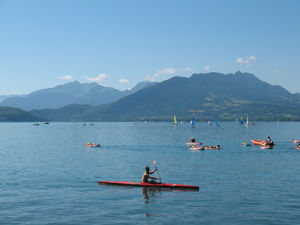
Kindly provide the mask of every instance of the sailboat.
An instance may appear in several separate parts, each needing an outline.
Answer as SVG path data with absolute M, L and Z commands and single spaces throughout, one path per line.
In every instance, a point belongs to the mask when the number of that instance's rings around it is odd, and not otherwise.
M 175 114 L 174 117 L 174 125 L 177 125 L 177 122 Z
M 195 127 L 195 122 L 193 117 L 190 123 L 192 126 L 193 127 Z
M 237 124 L 239 124 L 239 122 L 237 118 L 237 116 L 235 122 Z
M 244 120 L 242 115 L 240 118 L 240 125 L 244 125 Z
M 247 113 L 247 117 L 245 126 L 249 127 L 247 126 L 249 126 L 248 115 Z

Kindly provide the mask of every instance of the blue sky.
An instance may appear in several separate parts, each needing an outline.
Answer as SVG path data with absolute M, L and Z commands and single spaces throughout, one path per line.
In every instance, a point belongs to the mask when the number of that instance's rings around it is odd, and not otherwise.
M 271 0 L 232 1 L 228 0 L 211 1 L 191 0 L 182 1 L 152 0 L 109 0 L 105 1 L 79 0 L 18 1 L 12 0 L 0 0 L 0 95 L 9 94 L 25 94 L 38 89 L 52 87 L 58 84 L 76 80 L 83 82 L 98 82 L 103 85 L 123 89 L 130 88 L 142 80 L 155 80 L 160 81 L 175 76 L 189 76 L 194 73 L 212 72 L 231 73 L 238 71 L 253 73 L 259 78 L 272 84 L 280 85 L 292 92 L 300 92 L 300 18 L 300 1 L 294 0 L 281 1 Z

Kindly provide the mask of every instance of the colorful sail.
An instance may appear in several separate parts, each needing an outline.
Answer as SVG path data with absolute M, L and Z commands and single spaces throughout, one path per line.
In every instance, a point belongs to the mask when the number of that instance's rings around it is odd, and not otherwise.
M 239 122 L 237 118 L 237 116 L 235 121 L 237 125 L 238 123 L 239 125 Z
M 174 117 L 174 125 L 177 125 L 177 122 L 175 114 Z
M 193 128 L 195 125 L 195 121 L 193 117 L 191 121 L 192 122 L 190 122 Z

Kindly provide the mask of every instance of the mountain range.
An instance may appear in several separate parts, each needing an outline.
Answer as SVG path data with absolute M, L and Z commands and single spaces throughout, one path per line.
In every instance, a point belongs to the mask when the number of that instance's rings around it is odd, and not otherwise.
M 97 83 L 79 83 L 78 81 L 74 81 L 61 85 L 59 85 L 53 88 L 43 89 L 33 92 L 27 95 L 17 96 L 0 96 L 0 101 L 2 99 L 1 106 L 8 106 L 18 108 L 25 110 L 55 108 L 63 107 L 67 105 L 74 104 L 85 104 L 94 106 L 103 104 L 107 104 L 115 101 L 121 98 L 131 94 L 139 90 L 152 85 L 156 84 L 156 82 L 150 82 L 146 81 L 138 83 L 135 87 L 130 90 L 121 91 L 110 87 L 106 87 L 102 86 Z
M 73 104 L 57 109 L 33 110 L 30 112 L 37 116 L 47 118 L 52 121 L 120 121 L 153 120 L 159 121 L 170 120 L 175 114 L 178 120 L 185 120 L 193 118 L 200 120 L 233 120 L 237 117 L 248 114 L 251 120 L 300 120 L 300 98 L 299 94 L 293 94 L 281 87 L 276 85 L 271 85 L 259 79 L 252 74 L 237 72 L 233 74 L 210 73 L 202 74 L 194 74 L 190 77 L 175 77 L 153 85 L 141 89 L 135 92 L 125 96 L 109 104 L 94 106 Z
M 0 122 L 26 122 L 41 121 L 45 120 L 45 119 L 38 116 L 35 116 L 28 112 L 24 111 L 20 109 L 9 107 L 1 107 L 0 105 Z

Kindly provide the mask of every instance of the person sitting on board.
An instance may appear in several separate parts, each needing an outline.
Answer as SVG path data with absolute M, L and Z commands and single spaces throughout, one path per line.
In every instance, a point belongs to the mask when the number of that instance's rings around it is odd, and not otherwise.
M 192 143 L 195 143 L 195 141 L 196 143 L 195 138 L 191 137 L 190 139 Z
M 270 137 L 271 136 L 268 136 L 267 141 L 267 145 L 273 145 L 274 144 Z
M 162 182 L 157 182 L 154 180 L 160 180 L 160 178 L 152 177 L 149 175 L 152 174 L 157 171 L 157 168 L 156 168 L 151 172 L 150 173 L 150 168 L 151 167 L 147 166 L 145 167 L 145 171 L 142 177 L 142 182 L 146 183 L 150 183 L 154 184 L 156 183 L 160 183 Z M 148 178 L 153 179 L 149 181 L 148 179 L 150 179 Z

